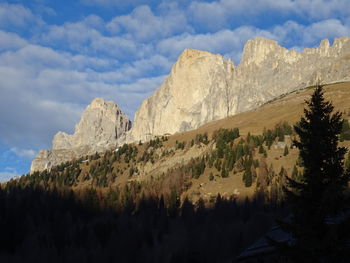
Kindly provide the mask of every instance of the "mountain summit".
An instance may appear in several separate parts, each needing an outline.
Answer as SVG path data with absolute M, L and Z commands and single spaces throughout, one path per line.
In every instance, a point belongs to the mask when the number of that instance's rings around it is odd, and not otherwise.
M 155 91 L 153 95 L 145 100 L 135 114 L 135 122 L 133 127 L 126 137 L 126 141 L 148 140 L 153 137 L 169 133 L 170 134 L 194 129 L 208 122 L 253 109 L 262 104 L 278 96 L 319 82 L 327 83 L 350 80 L 350 39 L 346 37 L 335 39 L 333 46 L 330 45 L 328 40 L 323 40 L 318 48 L 308 48 L 301 52 L 287 49 L 278 45 L 276 41 L 258 37 L 256 39 L 250 40 L 245 44 L 241 63 L 235 67 L 231 61 L 225 59 L 220 55 L 215 55 L 208 52 L 189 49 L 185 50 L 173 67 L 170 74 L 160 88 Z
M 90 150 L 84 153 L 103 150 L 116 145 L 130 142 L 147 141 L 157 136 L 192 130 L 208 122 L 224 118 L 228 116 L 254 109 L 263 104 L 281 95 L 319 83 L 326 84 L 350 80 L 350 38 L 346 37 L 335 39 L 332 46 L 327 39 L 322 40 L 319 47 L 313 48 L 307 48 L 302 52 L 287 49 L 278 45 L 276 41 L 258 37 L 252 40 L 248 40 L 244 47 L 241 64 L 236 66 L 230 61 L 217 54 L 191 49 L 184 50 L 164 82 L 149 98 L 145 99 L 135 114 L 134 123 L 130 131 L 130 122 L 127 116 L 123 115 L 118 107 L 101 99 L 95 99 L 83 114 L 81 122 L 77 125 L 75 134 L 69 135 L 59 132 L 53 140 L 53 151 L 41 151 L 33 162 L 31 171 L 44 169 L 72 157 L 80 157 L 81 155 L 71 153 L 77 149 L 88 146 Z M 54 158 L 49 156 L 60 151 L 65 151 L 65 157 Z
M 39 152 L 31 166 L 31 172 L 39 171 L 72 159 L 81 157 L 85 155 L 101 152 L 116 145 L 116 142 L 119 137 L 131 128 L 131 122 L 128 116 L 123 113 L 119 107 L 112 101 L 108 101 L 101 98 L 95 98 L 82 114 L 81 120 L 76 126 L 74 134 L 70 135 L 63 132 L 58 132 L 54 137 L 52 144 L 52 150 L 43 150 Z
M 93 147 L 103 147 L 114 146 L 117 138 L 131 128 L 131 123 L 128 116 L 121 112 L 120 108 L 112 101 L 107 101 L 101 98 L 95 98 L 83 113 L 80 121 L 76 126 L 74 134 L 70 135 L 63 132 L 58 132 L 54 137 L 52 144 L 52 149 L 67 149 L 89 145 Z
M 234 66 L 232 62 L 224 59 L 221 55 L 215 55 L 208 52 L 190 49 L 186 49 L 172 68 L 171 72 L 165 81 L 157 91 L 149 98 L 145 100 L 135 114 L 135 126 L 130 133 L 130 140 L 148 140 L 155 135 L 171 134 L 196 128 L 203 124 L 229 115 L 235 113 L 235 110 L 231 108 L 233 102 L 227 99 L 234 96 L 235 91 L 231 87 L 233 70 Z

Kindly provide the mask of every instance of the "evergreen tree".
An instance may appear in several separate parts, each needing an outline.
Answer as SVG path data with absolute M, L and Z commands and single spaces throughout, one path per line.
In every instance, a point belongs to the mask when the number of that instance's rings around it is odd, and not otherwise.
M 251 186 L 253 182 L 252 165 L 252 161 L 251 159 L 247 159 L 245 163 L 245 170 L 242 178 L 246 188 Z
M 259 152 L 258 150 L 259 154 L 263 154 L 264 153 L 264 149 L 263 145 L 260 145 L 259 148 Z
M 344 231 L 339 224 L 326 224 L 329 220 L 346 208 L 347 204 L 344 193 L 349 179 L 349 171 L 343 171 L 343 160 L 346 149 L 338 146 L 339 134 L 341 133 L 343 121 L 339 112 L 332 114 L 334 106 L 323 98 L 322 86 L 317 86 L 310 100 L 306 102 L 308 107 L 304 111 L 304 115 L 294 128 L 299 138 L 293 142 L 299 150 L 299 154 L 304 167 L 302 178 L 297 181 L 288 177 L 288 189 L 285 189 L 287 201 L 291 208 L 292 214 L 290 222 L 279 222 L 280 227 L 285 231 L 291 234 L 294 240 L 291 244 L 276 244 L 282 254 L 292 262 L 345 262 L 343 256 L 346 250 L 345 244 L 347 240 L 348 231 Z

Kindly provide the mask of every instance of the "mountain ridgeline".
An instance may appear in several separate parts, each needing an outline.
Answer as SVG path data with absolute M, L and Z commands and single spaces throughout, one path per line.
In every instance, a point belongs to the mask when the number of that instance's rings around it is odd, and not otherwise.
M 350 38 L 344 37 L 335 40 L 332 47 L 327 40 L 323 40 L 318 48 L 306 49 L 302 53 L 294 50 L 288 50 L 278 45 L 276 41 L 260 38 L 250 40 L 245 44 L 241 63 L 235 67 L 230 60 L 226 60 L 220 55 L 215 55 L 208 52 L 193 50 L 185 50 L 173 67 L 170 74 L 158 90 L 149 98 L 144 101 L 135 115 L 135 122 L 132 130 L 126 134 L 127 141 L 148 140 L 156 135 L 171 134 L 194 129 L 206 123 L 252 109 L 280 95 L 312 85 L 318 82 L 327 83 L 350 80 Z
M 305 172 L 303 160 L 293 142 L 298 138 L 298 122 L 315 83 L 324 83 L 324 95 L 343 116 L 338 125 L 342 132 L 336 135 L 340 146 L 350 148 L 350 38 L 343 37 L 335 40 L 332 46 L 324 39 L 318 47 L 299 52 L 281 47 L 274 41 L 262 38 L 251 40 L 245 45 L 242 60 L 238 66 L 218 55 L 196 50 L 185 50 L 173 67 L 167 79 L 153 95 L 144 101 L 136 113 L 133 124 L 114 102 L 96 98 L 85 110 L 72 136 L 60 131 L 54 137 L 51 150 L 41 150 L 33 162 L 30 173 L 0 185 L 0 209 L 5 211 L 0 220 L 3 231 L 0 237 L 0 262 L 37 262 L 41 261 L 62 262 L 235 262 L 242 250 L 273 226 L 276 218 L 284 218 L 290 213 L 285 190 L 291 180 L 300 183 Z M 350 170 L 350 152 L 338 163 Z
M 219 194 L 225 197 L 235 196 L 243 199 L 247 196 L 252 196 L 257 191 L 262 192 L 274 202 L 282 200 L 281 192 L 284 175 L 296 176 L 302 171 L 298 158 L 298 151 L 292 147 L 293 131 L 291 124 L 295 124 L 302 114 L 304 102 L 308 97 L 312 89 L 305 89 L 290 94 L 262 106 L 255 110 L 242 113 L 223 119 L 206 124 L 195 130 L 168 136 L 159 136 L 147 142 L 140 142 L 127 144 L 99 153 L 92 153 L 87 152 L 79 158 L 74 158 L 61 164 L 39 172 L 34 172 L 30 175 L 20 179 L 25 185 L 32 180 L 37 184 L 50 188 L 71 187 L 78 190 L 85 187 L 102 188 L 104 193 L 111 187 L 121 189 L 133 185 L 138 193 L 133 199 L 138 199 L 143 195 L 162 196 L 170 196 L 174 190 L 181 199 L 187 197 L 195 203 L 201 198 L 209 202 Z M 348 147 L 350 136 L 350 128 L 348 120 L 350 115 L 350 91 L 348 82 L 325 86 L 326 97 L 333 101 L 339 111 L 344 113 L 344 131 L 341 135 L 341 143 Z
M 275 218 L 285 218 L 289 212 L 284 191 L 288 177 L 298 181 L 303 175 L 303 164 L 291 142 L 297 136 L 292 126 L 301 116 L 305 100 L 309 98 L 312 88 L 307 88 L 281 97 L 256 109 L 205 124 L 197 129 L 172 135 L 158 136 L 148 141 L 127 144 L 99 153 L 89 154 L 46 169 L 11 180 L 0 187 L 0 206 L 5 212 L 0 218 L 0 225 L 4 230 L 0 238 L 0 262 L 36 262 L 40 261 L 65 262 L 224 262 L 234 262 L 243 249 L 272 227 Z M 339 137 L 341 146 L 350 147 L 350 82 L 326 85 L 324 94 L 344 116 L 342 131 Z M 345 168 L 350 169 L 350 154 L 346 154 Z M 74 143 L 74 137 L 67 140 Z
M 169 75 L 161 86 L 155 91 L 153 95 L 145 100 L 136 112 L 132 128 L 127 116 L 120 117 L 118 121 L 107 122 L 117 116 L 120 111 L 113 112 L 101 110 L 97 113 L 90 110 L 92 103 L 83 114 L 82 120 L 77 127 L 76 133 L 71 136 L 60 132 L 54 137 L 52 150 L 41 151 L 32 163 L 31 172 L 43 170 L 74 158 L 79 158 L 87 153 L 100 152 L 127 143 L 143 141 L 148 141 L 156 136 L 168 135 L 195 129 L 206 123 L 251 110 L 279 96 L 319 82 L 324 83 L 330 83 L 350 80 L 350 39 L 346 37 L 335 39 L 332 47 L 327 40 L 323 40 L 318 48 L 308 48 L 301 52 L 286 49 L 280 46 L 274 41 L 259 37 L 254 40 L 250 40 L 245 44 L 241 63 L 236 67 L 230 60 L 225 59 L 220 55 L 216 55 L 203 51 L 189 49 L 185 50 L 174 65 Z M 97 126 L 100 122 L 108 126 L 108 130 L 103 130 L 103 137 Z M 104 116 L 109 112 L 108 117 Z
M 309 97 L 312 89 L 304 89 L 263 105 L 257 109 L 203 125 L 198 129 L 169 136 L 161 136 L 144 143 L 125 144 L 118 148 L 72 160 L 47 170 L 26 175 L 7 183 L 0 188 L 0 205 L 6 212 L 0 219 L 0 224 L 4 229 L 0 239 L 0 262 L 35 262 L 49 259 L 53 262 L 166 262 L 236 262 L 237 255 L 272 226 L 275 218 L 285 218 L 289 212 L 283 191 L 287 177 L 298 180 L 302 177 L 303 168 L 296 149 L 290 144 L 295 134 L 291 125 L 283 120 L 288 119 L 292 123 L 301 116 L 305 99 Z M 350 147 L 350 126 L 348 120 L 350 116 L 350 83 L 340 83 L 325 87 L 327 99 L 332 100 L 344 117 L 342 132 L 339 137 L 342 146 Z M 345 167 L 350 168 L 350 153 L 345 160 Z

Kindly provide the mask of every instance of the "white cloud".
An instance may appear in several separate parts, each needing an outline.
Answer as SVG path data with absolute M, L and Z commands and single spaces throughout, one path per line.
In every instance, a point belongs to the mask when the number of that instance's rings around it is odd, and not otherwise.
M 82 3 L 88 5 L 92 6 L 109 7 L 117 7 L 121 8 L 128 7 L 132 7 L 144 4 L 149 4 L 157 2 L 157 0 L 127 0 L 129 1 L 121 0 L 81 0 Z
M 298 16 L 309 21 L 316 21 L 338 17 L 348 17 L 349 13 L 348 9 L 349 5 L 349 0 L 277 0 L 221 0 L 219 1 L 206 2 L 198 1 L 191 2 L 188 11 L 195 23 L 204 26 L 208 29 L 214 31 L 218 30 L 225 26 L 229 26 L 229 22 L 241 21 L 252 22 L 260 19 L 264 20 L 267 15 L 285 17 Z
M 85 46 L 92 42 L 93 40 L 101 37 L 101 35 L 95 28 L 90 26 L 85 20 L 79 22 L 73 23 L 66 23 L 60 26 L 55 25 L 48 28 L 48 32 L 42 34 L 38 41 L 39 42 L 43 41 L 45 43 L 50 44 L 54 46 L 60 46 L 65 45 L 73 50 L 78 50 L 83 53 Z
M 103 30 L 104 26 L 105 26 L 105 22 L 99 16 L 95 15 L 90 15 L 86 17 L 80 22 L 83 24 L 88 27 L 96 29 Z
M 23 157 L 27 159 L 33 159 L 35 157 L 36 153 L 37 152 L 31 149 L 23 149 L 16 147 L 12 147 L 14 148 L 9 149 L 17 155 L 21 157 Z
M 350 27 L 345 25 L 340 21 L 336 19 L 328 19 L 330 20 L 326 20 L 315 23 L 305 28 L 303 32 L 303 42 L 305 45 L 312 44 L 321 39 L 327 38 L 332 39 L 339 36 L 349 36 L 350 34 Z
M 349 0 L 308 0 L 309 1 L 303 0 L 296 0 L 293 4 L 294 12 L 299 13 L 303 13 L 305 17 L 309 16 L 314 19 L 319 20 L 324 19 L 328 19 L 339 16 L 349 16 Z
M 259 35 L 274 39 L 287 46 L 309 47 L 318 44 L 319 40 L 327 37 L 331 38 L 343 35 L 350 35 L 349 28 L 350 20 L 344 0 L 325 1 L 281 0 L 254 0 L 191 1 L 187 2 L 188 8 L 181 6 L 174 1 L 163 1 L 158 6 L 151 5 L 149 1 L 137 0 L 133 1 L 85 0 L 86 4 L 97 6 L 131 8 L 138 6 L 128 14 L 105 21 L 97 15 L 90 15 L 78 21 L 65 23 L 61 25 L 44 25 L 38 35 L 24 39 L 13 33 L 0 30 L 0 112 L 7 114 L 0 114 L 0 138 L 16 152 L 28 157 L 39 148 L 48 148 L 53 135 L 59 130 L 72 132 L 82 110 L 95 96 L 113 100 L 121 106 L 122 110 L 131 116 L 144 98 L 151 95 L 154 90 L 160 86 L 172 65 L 183 50 L 187 48 L 195 48 L 221 54 L 239 63 L 244 42 Z M 18 5 L 0 4 L 0 26 L 18 28 L 41 22 L 30 10 Z M 235 19 L 249 20 L 253 24 L 259 17 L 263 19 L 268 12 L 293 19 L 293 16 L 303 17 L 303 24 L 292 20 L 263 29 L 258 26 L 246 26 L 230 27 L 230 23 Z M 341 15 L 340 19 L 333 19 L 332 15 Z M 205 31 L 202 26 L 209 28 L 211 32 Z M 18 14 L 24 14 L 16 20 Z
M 103 52 L 104 54 L 108 54 L 118 59 L 123 60 L 132 60 L 143 55 L 144 51 L 140 47 L 138 44 L 133 41 L 120 37 L 102 37 L 94 39 L 91 44 L 91 49 L 98 52 Z
M 7 172 L 0 172 L 0 182 L 4 182 L 8 181 L 13 178 L 18 177 L 18 174 L 17 173 Z
M 167 56 L 176 57 L 186 48 L 192 48 L 209 51 L 209 52 L 218 53 L 223 55 L 228 54 L 237 62 L 243 47 L 244 43 L 249 39 L 253 38 L 257 36 L 262 36 L 270 38 L 274 38 L 274 35 L 267 31 L 252 27 L 243 26 L 238 28 L 234 30 L 224 30 L 214 33 L 201 34 L 193 35 L 189 34 L 185 34 L 178 36 L 173 37 L 160 41 L 158 48 L 159 52 Z
M 192 31 L 191 27 L 187 23 L 187 19 L 184 13 L 177 9 L 177 8 L 174 4 L 172 9 L 168 9 L 166 13 L 161 16 L 156 16 L 152 11 L 148 5 L 139 6 L 134 9 L 132 13 L 128 15 L 120 16 L 116 17 L 110 21 L 107 25 L 107 29 L 114 34 L 123 33 L 130 36 L 138 41 L 149 41 L 186 31 Z
M 27 41 L 21 38 L 15 34 L 7 32 L 0 30 L 0 53 L 1 51 L 10 50 L 15 50 L 24 46 L 27 44 Z
M 14 153 L 30 156 L 33 152 L 26 149 L 48 148 L 54 134 L 60 130 L 72 132 L 80 117 L 82 110 L 96 97 L 102 97 L 113 100 L 119 104 L 124 112 L 132 115 L 142 100 L 161 84 L 163 77 L 142 77 L 154 70 L 164 71 L 171 63 L 165 57 L 158 55 L 124 64 L 114 64 L 113 60 L 108 60 L 82 55 L 73 55 L 67 52 L 62 52 L 46 47 L 27 43 L 16 50 L 12 50 L 0 53 L 0 88 L 1 92 L 0 101 L 0 112 L 9 114 L 0 114 L 0 137 L 2 142 L 12 147 Z M 95 71 L 95 67 L 103 68 L 103 72 Z M 23 40 L 16 35 L 11 35 L 16 39 Z
M 27 23 L 31 23 L 34 21 L 38 22 L 41 20 L 37 18 L 36 18 L 30 10 L 22 6 L 23 5 L 16 4 L 0 3 L 0 26 L 3 27 L 9 27 L 7 26 L 16 27 L 25 27 L 29 24 Z
M 143 43 L 139 43 L 133 39 L 126 36 L 107 36 L 102 33 L 107 30 L 106 26 L 100 17 L 92 15 L 82 20 L 74 23 L 66 23 L 62 25 L 58 25 L 50 26 L 46 32 L 36 37 L 36 43 L 44 43 L 54 48 L 69 50 L 73 52 L 90 56 L 97 56 L 117 60 L 128 60 L 128 61 L 143 57 L 147 54 L 151 54 L 151 47 Z
M 294 21 L 288 21 L 281 25 L 278 25 L 271 29 L 271 32 L 275 37 L 281 44 L 291 46 L 296 45 L 301 49 L 305 47 L 311 47 L 319 44 L 320 40 L 327 38 L 331 40 L 337 37 L 350 35 L 350 24 L 343 23 L 337 19 L 328 19 L 309 24 L 310 25 L 302 25 Z
M 18 169 L 11 167 L 9 167 L 8 166 L 4 168 L 3 171 L 0 171 L 0 183 L 3 182 L 9 181 L 9 180 L 17 177 L 21 174 L 16 170 Z
M 115 88 L 119 91 L 126 94 L 136 94 L 134 93 L 141 94 L 147 94 L 154 91 L 157 87 L 158 88 L 165 78 L 165 76 L 161 76 L 157 77 L 149 78 L 144 78 L 140 79 L 133 83 L 127 84 L 122 84 Z

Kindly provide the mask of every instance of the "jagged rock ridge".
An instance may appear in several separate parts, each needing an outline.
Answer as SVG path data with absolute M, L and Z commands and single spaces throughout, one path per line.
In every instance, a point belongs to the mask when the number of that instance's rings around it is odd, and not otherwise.
M 323 40 L 318 48 L 308 48 L 301 52 L 286 49 L 278 45 L 276 41 L 259 37 L 253 40 L 249 40 L 244 47 L 241 63 L 235 67 L 231 61 L 225 59 L 220 55 L 215 55 L 208 52 L 188 49 L 184 51 L 173 67 L 170 74 L 160 88 L 155 91 L 153 95 L 144 101 L 136 113 L 133 127 L 120 142 L 127 141 L 148 140 L 154 136 L 179 132 L 194 129 L 208 122 L 241 112 L 253 109 L 264 103 L 278 96 L 319 82 L 323 83 L 350 80 L 350 39 L 346 37 L 336 39 L 331 47 L 328 40 Z
M 115 122 L 107 116 L 114 116 L 113 111 L 94 111 L 94 101 L 88 108 L 92 113 L 84 113 L 81 122 L 77 125 L 75 134 L 58 133 L 53 140 L 53 151 L 40 151 L 37 158 L 33 161 L 31 171 L 44 169 L 79 156 L 104 150 L 113 145 L 137 141 L 147 141 L 155 136 L 174 133 L 194 129 L 208 122 L 253 109 L 264 103 L 281 95 L 317 83 L 328 83 L 350 80 L 350 38 L 342 37 L 335 40 L 332 47 L 328 40 L 323 40 L 318 48 L 308 48 L 301 52 L 285 49 L 275 41 L 259 37 L 254 40 L 250 40 L 245 44 L 241 63 L 236 67 L 230 60 L 225 59 L 220 55 L 215 55 L 208 52 L 190 49 L 184 51 L 172 68 L 171 72 L 163 84 L 155 91 L 153 95 L 145 100 L 135 114 L 134 124 L 131 130 L 126 132 L 131 126 L 128 118 L 117 110 L 122 117 Z M 96 124 L 103 119 L 102 131 Z M 96 118 L 85 117 L 84 116 L 96 116 Z M 121 127 L 115 130 L 113 127 Z
M 235 90 L 230 88 L 232 83 L 233 63 L 224 59 L 219 55 L 214 55 L 208 52 L 193 50 L 185 50 L 173 67 L 170 74 L 158 90 L 149 98 L 143 101 L 141 106 L 135 115 L 135 121 L 136 125 L 131 132 L 132 140 L 147 140 L 151 138 L 155 135 L 170 134 L 195 128 L 204 123 L 227 116 L 235 112 L 232 101 L 227 100 L 228 97 L 234 97 Z
M 111 147 L 115 147 L 118 138 L 131 128 L 131 122 L 128 116 L 124 114 L 114 102 L 105 100 L 101 98 L 95 98 L 92 102 L 85 110 L 82 115 L 80 122 L 76 126 L 74 134 L 70 135 L 63 132 L 58 132 L 54 137 L 52 144 L 52 150 L 44 150 L 40 151 L 32 163 L 31 172 L 38 171 L 49 168 L 54 165 L 87 155 L 97 152 L 102 152 Z

